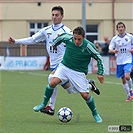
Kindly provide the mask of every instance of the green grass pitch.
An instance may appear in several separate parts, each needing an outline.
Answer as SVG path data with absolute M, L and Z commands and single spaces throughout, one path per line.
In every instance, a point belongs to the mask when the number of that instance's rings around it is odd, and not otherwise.
M 105 76 L 105 84 L 100 84 L 97 79 L 97 75 L 88 74 L 87 77 L 89 79 L 94 79 L 97 85 L 100 89 L 101 93 L 99 96 L 94 93 L 91 93 L 94 97 L 97 109 L 103 120 L 103 123 L 98 124 L 94 120 L 89 109 L 84 101 L 79 94 L 69 94 L 58 85 L 58 92 L 57 99 L 55 107 L 55 115 L 51 116 L 37 112 L 33 112 L 33 107 L 41 103 L 43 99 L 43 95 L 45 87 L 47 84 L 47 78 L 50 71 L 0 71 L 0 133 L 108 133 L 108 125 L 133 125 L 133 101 L 126 103 L 125 101 L 126 97 L 127 97 L 121 84 L 121 80 L 116 78 L 115 76 Z M 73 116 L 72 120 L 68 123 L 62 123 L 58 120 L 57 115 L 58 110 L 64 106 L 69 107 L 73 112 Z

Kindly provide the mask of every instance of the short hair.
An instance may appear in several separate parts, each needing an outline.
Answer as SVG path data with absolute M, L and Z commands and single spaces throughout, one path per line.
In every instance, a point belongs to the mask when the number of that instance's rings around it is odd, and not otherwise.
M 117 31 L 118 30 L 118 26 L 122 24 L 124 27 L 125 28 L 126 28 L 125 24 L 122 22 L 118 22 L 116 26 Z
M 53 12 L 55 10 L 60 11 L 61 15 L 65 14 L 64 13 L 64 11 L 62 7 L 60 6 L 54 6 L 52 9 Z
M 78 27 L 73 30 L 73 34 L 75 34 L 82 35 L 84 38 L 85 34 L 85 31 L 82 27 Z

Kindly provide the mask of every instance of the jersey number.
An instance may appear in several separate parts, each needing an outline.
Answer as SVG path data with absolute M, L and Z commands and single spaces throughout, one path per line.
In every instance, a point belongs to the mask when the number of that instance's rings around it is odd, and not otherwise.
M 124 49 L 120 49 L 121 54 L 122 53 L 126 53 L 126 48 L 122 48 Z
M 50 53 L 57 53 L 57 46 L 54 50 L 52 46 L 50 46 Z

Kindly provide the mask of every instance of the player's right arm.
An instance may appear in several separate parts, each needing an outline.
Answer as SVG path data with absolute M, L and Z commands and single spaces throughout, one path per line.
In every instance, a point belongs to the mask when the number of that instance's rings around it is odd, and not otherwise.
M 115 41 L 115 37 L 113 37 L 110 43 L 109 48 L 109 53 L 117 54 L 119 52 L 116 48 L 115 43 L 114 39 Z
M 11 37 L 8 38 L 8 42 L 12 44 L 21 44 L 28 45 L 32 44 L 41 43 L 45 41 L 46 40 L 46 36 L 44 30 L 40 30 L 40 31 L 36 33 L 31 37 L 19 39 L 14 39 Z
M 12 44 L 22 44 L 26 45 L 35 44 L 35 42 L 32 37 L 25 38 L 21 39 L 14 39 L 11 37 L 9 37 L 8 40 L 9 43 Z

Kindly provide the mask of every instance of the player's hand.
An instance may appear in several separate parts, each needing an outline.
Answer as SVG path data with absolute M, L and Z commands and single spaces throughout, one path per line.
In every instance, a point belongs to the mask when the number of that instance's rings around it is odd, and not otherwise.
M 103 85 L 104 81 L 104 76 L 102 75 L 98 75 L 97 77 L 101 84 L 102 83 Z
M 15 41 L 11 36 L 10 38 L 9 36 L 8 41 L 10 44 L 14 44 L 15 42 Z
M 57 46 L 53 46 L 53 50 L 57 50 Z
M 115 55 L 116 54 L 119 52 L 116 48 L 114 51 Z
M 133 49 L 132 49 L 128 51 L 132 52 L 130 53 L 133 53 Z

